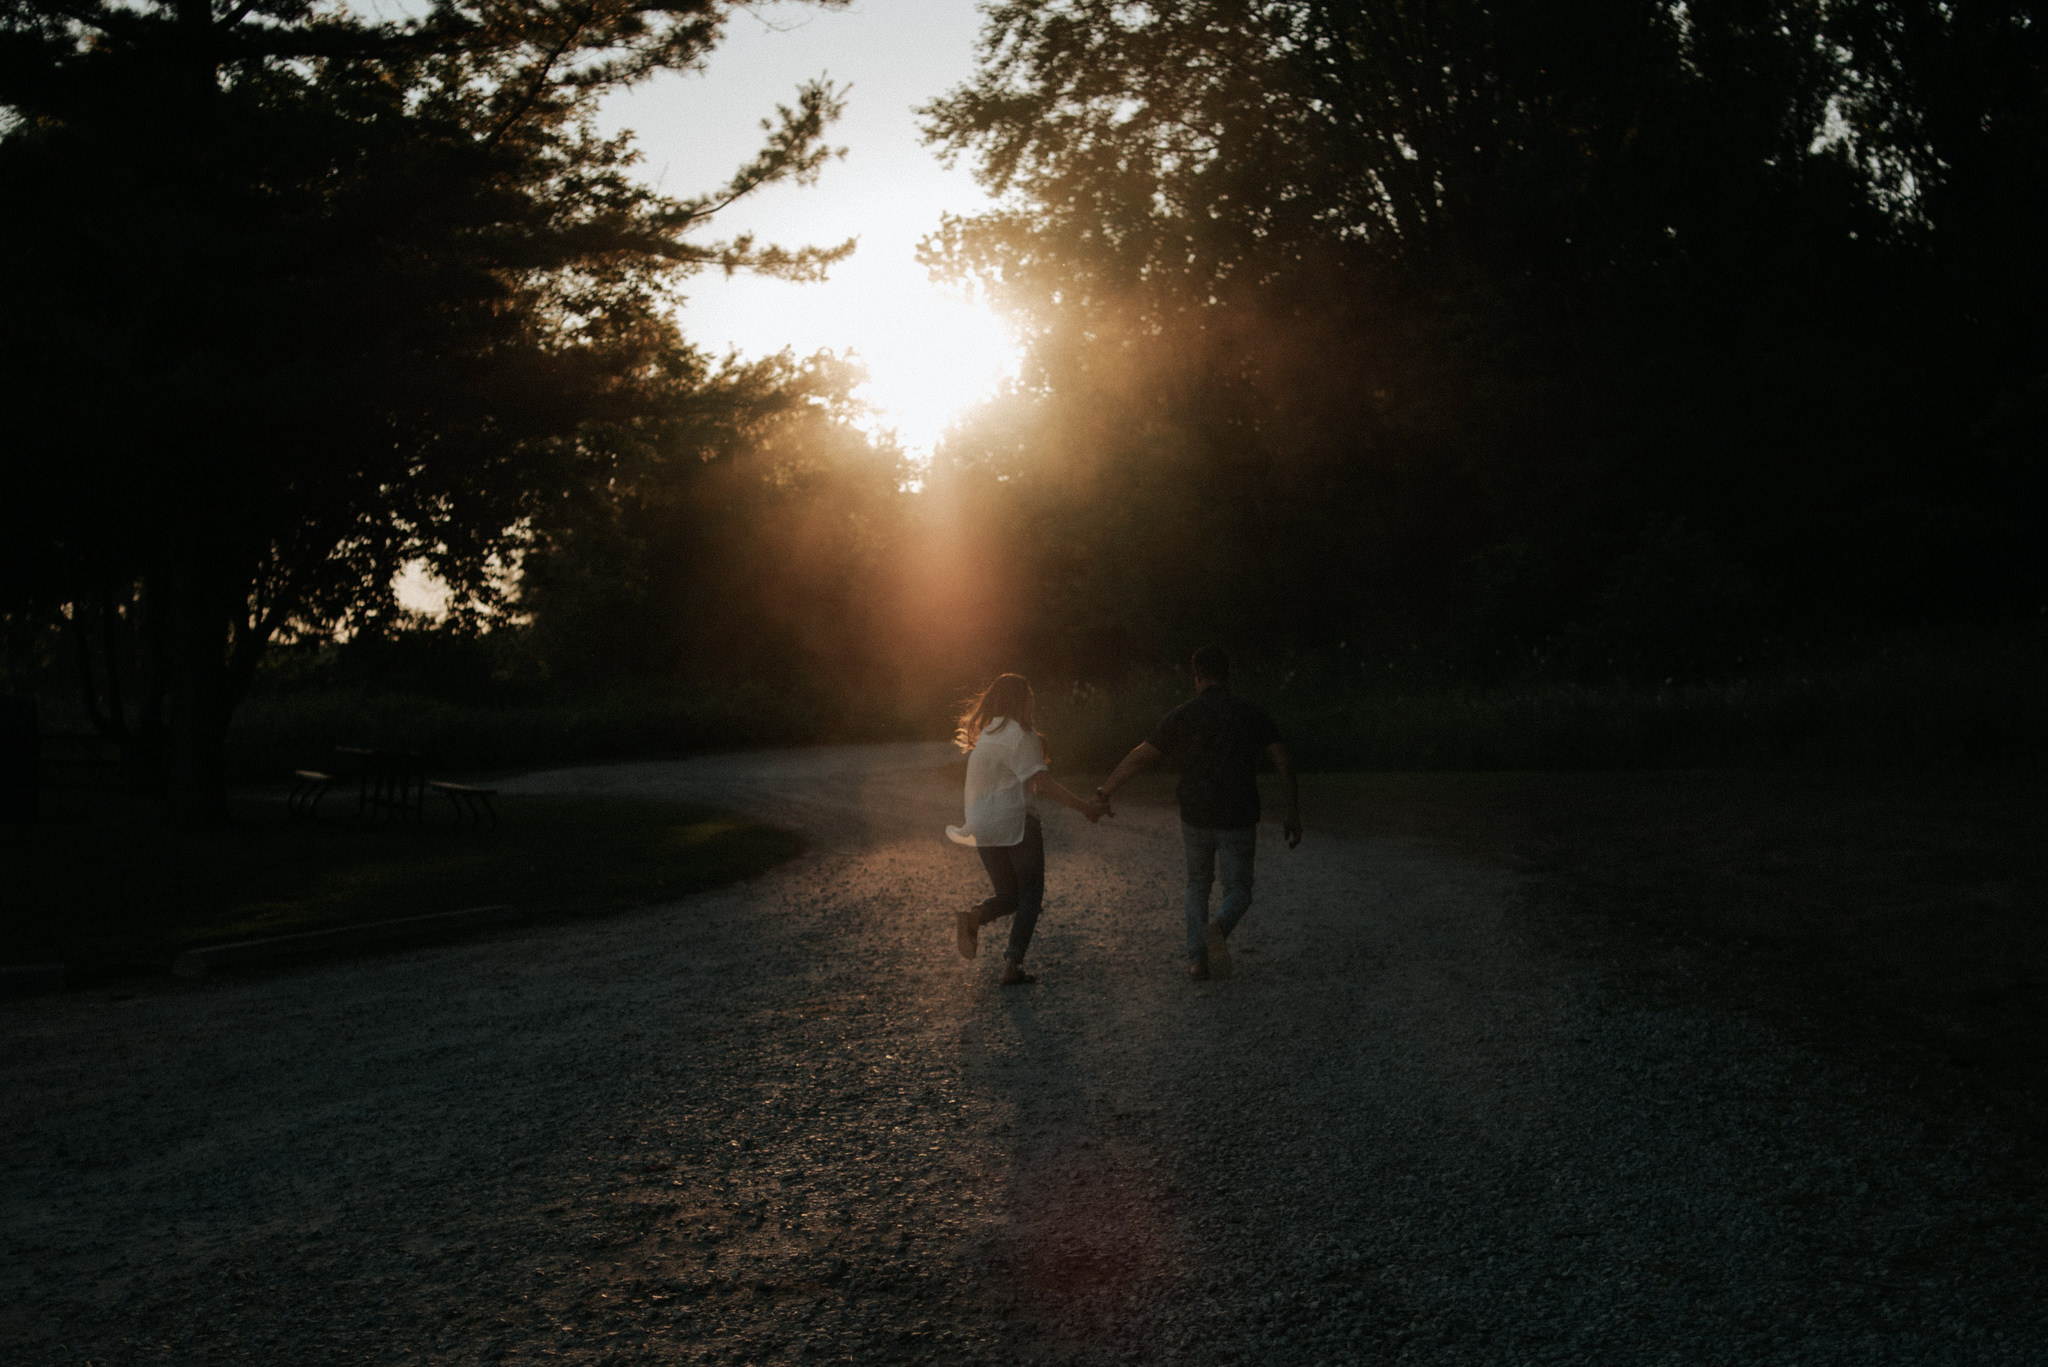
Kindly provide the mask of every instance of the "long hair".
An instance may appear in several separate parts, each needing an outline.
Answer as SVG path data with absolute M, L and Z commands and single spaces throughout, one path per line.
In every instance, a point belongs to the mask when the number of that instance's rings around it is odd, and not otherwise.
M 958 719 L 954 742 L 962 751 L 972 751 L 983 729 L 996 717 L 1007 718 L 1028 729 L 1035 728 L 1035 700 L 1029 681 L 1020 674 L 1006 673 L 997 677 L 966 704 Z

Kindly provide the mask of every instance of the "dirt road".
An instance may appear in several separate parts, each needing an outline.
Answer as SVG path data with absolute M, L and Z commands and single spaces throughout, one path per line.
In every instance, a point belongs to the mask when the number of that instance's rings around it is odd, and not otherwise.
M 1924 1111 L 1885 1082 L 1725 1003 L 1679 959 L 1650 972 L 1519 899 L 1509 874 L 1315 828 L 1293 854 L 1268 835 L 1233 979 L 1192 985 L 1182 975 L 1173 814 L 1133 808 L 1093 829 L 1063 811 L 1048 818 L 1049 901 L 1031 957 L 1038 987 L 998 989 L 992 955 L 969 967 L 953 953 L 950 911 L 981 894 L 979 863 L 940 834 L 958 814 L 958 771 L 942 746 L 876 746 L 539 773 L 509 790 L 660 792 L 737 807 L 805 830 L 811 853 L 749 884 L 614 918 L 266 975 L 75 994 L 0 1007 L 6 1125 L 0 1133 L 0 1360 L 9 1364 L 435 1362 L 2040 1363 L 2048 1346 L 2043 1195 L 1989 1127 Z

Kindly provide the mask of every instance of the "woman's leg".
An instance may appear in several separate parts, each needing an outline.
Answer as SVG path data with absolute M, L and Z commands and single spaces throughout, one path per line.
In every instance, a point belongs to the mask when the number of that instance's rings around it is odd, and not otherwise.
M 1021 966 L 1033 934 L 1042 905 L 1044 888 L 1044 851 L 1041 825 L 1036 817 L 1027 817 L 1025 838 L 1019 845 L 1005 847 L 1011 859 L 1015 883 L 1015 910 L 1006 957 L 1012 966 Z
M 963 958 L 972 961 L 977 954 L 979 926 L 1013 913 L 1017 903 L 1017 880 L 1009 849 L 1002 847 L 977 847 L 977 852 L 991 881 L 994 895 L 970 908 L 964 908 L 956 913 L 956 947 Z
M 1016 847 L 1001 846 L 997 847 L 979 846 L 977 852 L 991 881 L 994 895 L 978 904 L 979 922 L 985 923 L 1013 913 L 1017 909 L 1019 884 L 1011 853 Z

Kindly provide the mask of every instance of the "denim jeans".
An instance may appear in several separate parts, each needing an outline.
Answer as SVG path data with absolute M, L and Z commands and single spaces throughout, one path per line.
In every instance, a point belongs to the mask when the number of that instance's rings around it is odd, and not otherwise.
M 1042 907 L 1044 884 L 1044 849 L 1040 820 L 1027 815 L 1023 841 L 1009 846 L 980 846 L 976 849 L 994 887 L 994 895 L 978 905 L 982 925 L 1005 916 L 1013 916 L 1006 955 L 1011 962 L 1022 963 Z
M 1201 828 L 1182 823 L 1186 871 L 1185 905 L 1188 955 L 1190 962 L 1207 963 L 1205 931 L 1211 887 L 1220 866 L 1223 891 L 1215 920 L 1227 936 L 1243 917 L 1251 902 L 1256 834 L 1256 826 L 1232 829 Z

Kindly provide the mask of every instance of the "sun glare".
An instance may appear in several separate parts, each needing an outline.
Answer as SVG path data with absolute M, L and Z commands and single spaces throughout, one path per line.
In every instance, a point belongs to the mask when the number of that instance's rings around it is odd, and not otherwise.
M 1002 380 L 1016 373 L 1017 347 L 999 320 L 982 307 L 932 291 L 923 291 L 899 301 L 884 314 L 864 320 L 854 349 L 870 375 L 860 394 L 877 410 L 877 426 L 893 429 L 916 461 L 927 461 L 944 430 L 969 407 L 993 393 Z

